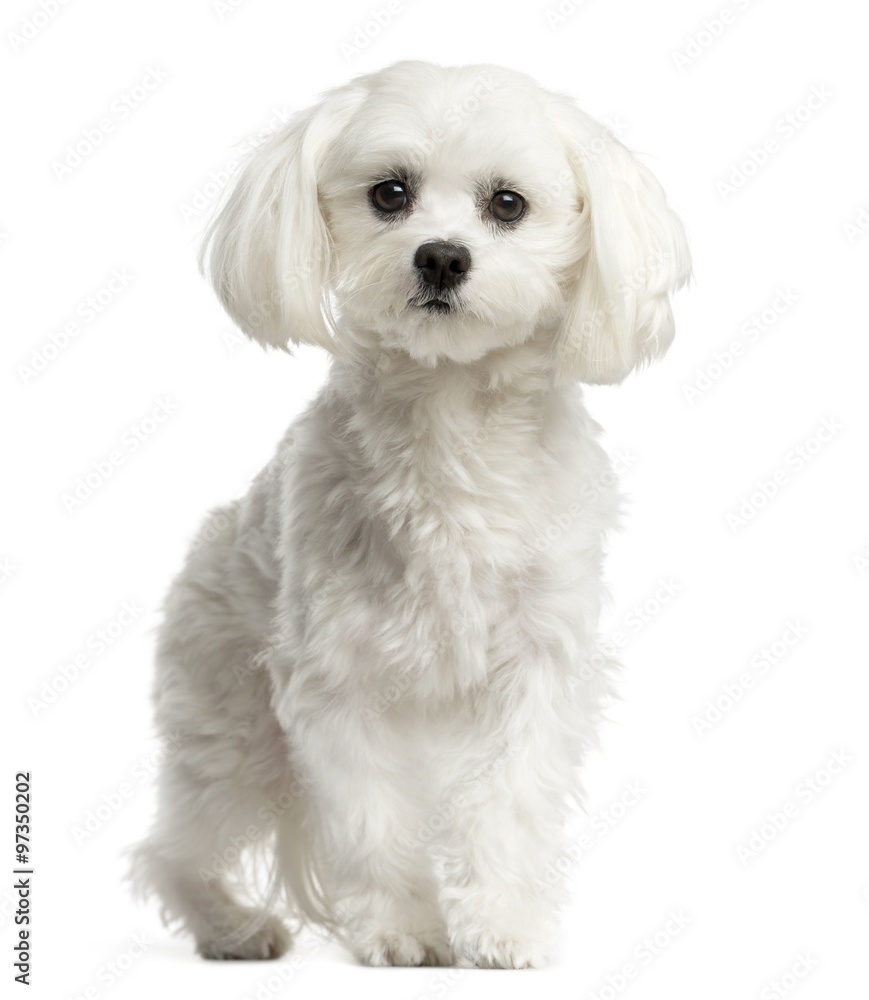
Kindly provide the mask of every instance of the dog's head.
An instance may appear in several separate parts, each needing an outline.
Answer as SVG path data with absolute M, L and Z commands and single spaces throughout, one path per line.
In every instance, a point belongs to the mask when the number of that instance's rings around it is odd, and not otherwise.
M 688 280 L 690 260 L 683 229 L 654 177 L 611 134 L 564 97 L 544 90 L 523 74 L 491 66 L 445 68 L 421 62 L 403 62 L 332 91 L 255 153 L 207 234 L 202 254 L 224 307 L 247 334 L 265 344 L 316 343 L 339 355 L 346 347 L 399 348 L 423 364 L 474 360 L 494 349 L 540 337 L 551 349 L 552 368 L 561 376 L 592 382 L 617 382 L 640 363 L 666 350 L 674 333 L 668 294 Z

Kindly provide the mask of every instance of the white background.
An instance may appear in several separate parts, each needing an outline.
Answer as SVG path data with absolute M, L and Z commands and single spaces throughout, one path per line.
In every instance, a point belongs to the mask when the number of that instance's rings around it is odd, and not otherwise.
M 3 440 L 0 612 L 5 626 L 2 803 L 2 974 L 12 987 L 12 812 L 14 772 L 32 770 L 34 795 L 33 987 L 36 998 L 253 997 L 288 996 L 454 997 L 686 997 L 865 997 L 869 892 L 865 621 L 869 583 L 866 268 L 869 253 L 866 28 L 854 22 L 857 5 L 841 2 L 564 2 L 554 19 L 555 0 L 520 3 L 403 0 L 387 26 L 355 53 L 348 48 L 381 0 L 281 3 L 277 0 L 111 2 L 70 0 L 47 19 L 34 0 L 13 0 L 2 11 L 0 242 L 4 355 L 0 376 Z M 240 341 L 195 267 L 196 236 L 216 193 L 236 145 L 350 76 L 405 58 L 508 64 L 576 97 L 654 168 L 691 233 L 696 281 L 676 299 L 677 338 L 667 358 L 644 374 L 586 394 L 612 451 L 630 455 L 622 484 L 632 499 L 625 532 L 613 540 L 608 570 L 615 600 L 604 624 L 625 662 L 622 695 L 587 774 L 588 815 L 576 828 L 592 846 L 568 873 L 575 891 L 556 962 L 541 973 L 363 969 L 338 947 L 310 940 L 279 964 L 205 963 L 126 895 L 120 851 L 143 834 L 154 806 L 149 695 L 158 604 L 204 511 L 239 494 L 325 376 L 326 358 L 311 350 L 283 358 Z M 91 154 L 59 178 L 66 148 L 107 118 L 111 127 Z M 72 510 L 62 497 L 117 450 L 123 461 Z M 126 282 L 89 321 L 87 303 L 118 269 Z M 124 113 L 124 93 L 166 77 Z M 69 322 L 79 330 L 61 350 L 51 346 Z M 159 425 L 145 419 L 164 401 L 171 412 Z M 101 653 L 98 631 L 107 627 L 115 638 Z M 655 957 L 641 943 L 659 932 Z

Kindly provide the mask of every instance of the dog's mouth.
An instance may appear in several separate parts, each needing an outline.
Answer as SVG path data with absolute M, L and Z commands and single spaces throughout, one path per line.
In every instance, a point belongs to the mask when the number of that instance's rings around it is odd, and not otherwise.
M 447 314 L 453 311 L 455 307 L 455 303 L 444 297 L 434 296 L 424 298 L 416 296 L 409 301 L 410 306 L 418 308 L 430 313 L 439 314 Z
M 421 303 L 421 308 L 428 310 L 429 312 L 446 313 L 451 311 L 451 306 L 449 302 L 445 300 L 436 298 L 437 299 L 431 299 Z

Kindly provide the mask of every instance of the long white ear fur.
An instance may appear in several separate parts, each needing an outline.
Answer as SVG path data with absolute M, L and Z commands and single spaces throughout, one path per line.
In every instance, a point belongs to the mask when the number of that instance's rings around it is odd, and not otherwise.
M 263 344 L 288 349 L 289 343 L 319 345 L 332 352 L 336 351 L 329 300 L 329 285 L 332 263 L 329 233 L 318 202 L 317 173 L 359 100 L 359 92 L 352 85 L 327 94 L 315 107 L 294 116 L 284 129 L 253 154 L 223 206 L 205 233 L 200 252 L 200 268 L 208 275 L 226 311 L 247 335 Z
M 631 370 L 664 353 L 674 337 L 674 323 L 668 295 L 686 283 L 691 275 L 691 259 L 682 223 L 668 205 L 660 184 L 648 169 L 604 127 L 565 98 L 557 97 L 551 106 L 553 118 L 561 128 L 583 202 L 580 211 L 588 212 L 586 238 L 588 245 L 573 286 L 568 312 L 557 338 L 558 373 L 561 378 L 596 383 L 614 383 L 623 380 Z

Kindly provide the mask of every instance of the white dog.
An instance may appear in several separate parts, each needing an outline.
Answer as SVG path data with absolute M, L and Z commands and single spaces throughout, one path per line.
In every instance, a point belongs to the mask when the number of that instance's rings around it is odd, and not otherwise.
M 290 936 L 277 910 L 330 927 L 361 961 L 373 965 L 468 964 L 512 968 L 539 966 L 550 952 L 565 891 L 550 874 L 563 849 L 563 827 L 603 703 L 612 692 L 611 663 L 596 647 L 604 537 L 618 517 L 614 478 L 576 383 L 615 382 L 668 347 L 674 332 L 668 295 L 689 277 L 690 259 L 683 230 L 653 176 L 608 132 L 564 97 L 541 89 L 525 75 L 491 66 L 451 68 L 406 61 L 333 90 L 255 153 L 207 235 L 203 258 L 225 309 L 248 335 L 266 345 L 319 344 L 334 355 L 328 383 L 292 428 L 242 501 L 212 513 L 169 595 L 159 643 L 156 721 L 180 743 L 161 773 L 156 827 L 136 856 L 136 874 L 210 958 L 269 958 L 284 953 Z M 268 859 L 271 889 L 257 902 L 249 859 Z

